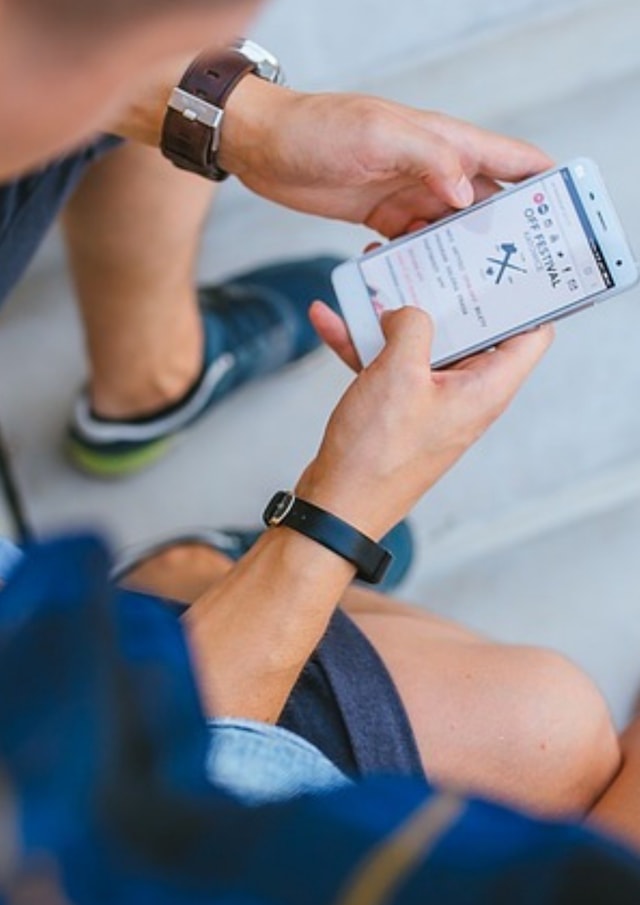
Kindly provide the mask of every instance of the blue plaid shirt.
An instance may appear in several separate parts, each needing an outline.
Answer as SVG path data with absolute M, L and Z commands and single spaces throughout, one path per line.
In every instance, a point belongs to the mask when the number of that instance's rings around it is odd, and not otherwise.
M 0 595 L 0 902 L 34 902 L 52 905 L 235 903 L 239 905 L 441 905 L 592 903 L 640 903 L 640 869 L 635 857 L 582 828 L 537 823 L 493 805 L 463 801 L 411 782 L 384 778 L 325 794 L 297 798 L 273 806 L 249 807 L 208 782 L 209 737 L 179 624 L 160 602 L 148 597 L 115 591 L 108 583 L 108 556 L 98 540 L 83 538 L 55 542 L 32 549 Z

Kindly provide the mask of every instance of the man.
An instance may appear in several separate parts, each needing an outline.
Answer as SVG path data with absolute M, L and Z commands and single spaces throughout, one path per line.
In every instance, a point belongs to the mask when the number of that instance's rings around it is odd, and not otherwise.
M 315 297 L 332 298 L 329 277 L 335 259 L 300 261 L 241 275 L 225 285 L 205 288 L 196 294 L 194 268 L 202 224 L 212 201 L 213 185 L 177 169 L 156 153 L 168 101 L 189 60 L 182 58 L 163 67 L 111 128 L 152 146 L 151 151 L 136 143 L 114 148 L 89 168 L 75 160 L 62 185 L 59 170 L 49 175 L 48 190 L 59 206 L 83 171 L 87 170 L 65 213 L 65 225 L 80 310 L 86 331 L 91 380 L 75 407 L 67 445 L 73 460 L 86 471 L 103 476 L 121 476 L 146 465 L 165 452 L 172 435 L 197 419 L 234 388 L 309 352 L 318 342 L 308 323 L 307 309 Z M 333 95 L 305 96 L 252 74 L 240 79 L 224 99 L 225 116 L 215 170 L 235 174 L 250 188 L 269 199 L 309 213 L 366 223 L 386 235 L 396 235 L 453 207 L 468 206 L 477 191 L 492 191 L 494 178 L 514 179 L 547 165 L 546 157 L 533 149 L 496 138 L 464 124 L 368 98 Z M 30 236 L 14 235 L 0 288 L 14 279 L 30 252 Z M 40 204 L 42 216 L 52 216 L 53 203 Z M 171 156 L 170 135 L 165 150 Z
M 469 805 L 434 793 L 419 782 L 366 785 L 325 799 L 248 811 L 204 783 L 207 738 L 176 622 L 154 601 L 110 594 L 104 552 L 91 540 L 35 549 L 4 589 L 0 609 L 0 777 L 4 837 L 0 882 L 8 901 L 31 895 L 40 901 L 501 901 L 556 889 L 558 901 L 573 901 L 573 892 L 587 889 L 594 901 L 636 901 L 639 867 L 630 856 L 581 831 L 535 825 L 485 805 Z M 362 372 L 334 413 L 318 455 L 297 483 L 297 498 L 281 496 L 268 511 L 272 527 L 237 567 L 198 601 L 187 618 L 190 647 L 206 707 L 221 716 L 238 713 L 267 723 L 275 720 L 356 572 L 354 562 L 371 580 L 385 559 L 376 542 L 496 419 L 550 344 L 545 329 L 436 376 L 429 369 L 429 318 L 416 311 L 403 311 L 386 318 L 387 349 L 367 372 Z M 125 133 L 130 85 L 153 64 L 196 43 L 209 23 L 222 40 L 255 4 L 2 0 L 0 109 L 7 139 L 0 147 L 0 175 L 7 181 L 107 124 L 117 115 Z M 433 179 L 413 210 L 416 183 L 428 184 L 428 147 L 439 158 L 442 144 L 427 129 L 426 145 L 416 150 L 406 132 L 424 140 L 411 115 L 377 105 L 363 135 L 378 149 L 369 166 L 335 176 L 335 204 L 344 199 L 370 217 L 372 198 L 387 218 L 401 210 L 399 230 L 453 202 L 452 187 L 466 168 L 479 187 L 504 173 L 502 153 L 521 162 L 510 164 L 513 179 L 545 160 L 529 149 L 473 133 L 477 150 L 460 146 L 452 178 Z M 351 361 L 352 352 L 340 320 L 323 306 L 313 310 L 321 335 Z M 617 768 L 617 751 L 590 774 L 588 796 Z M 402 134 L 401 148 L 384 142 L 379 122 L 395 116 Z M 619 801 L 605 802 L 611 825 L 634 831 Z M 613 797 L 633 802 L 633 756 Z M 39 183 L 34 176 L 13 186 L 13 200 L 24 206 Z M 290 519 L 302 503 L 324 529 L 323 539 L 303 519 L 294 525 Z M 220 161 L 231 171 L 242 142 L 230 142 Z M 38 108 L 38 116 L 29 116 L 43 90 L 65 102 Z M 15 225 L 15 204 L 5 219 L 5 231 Z

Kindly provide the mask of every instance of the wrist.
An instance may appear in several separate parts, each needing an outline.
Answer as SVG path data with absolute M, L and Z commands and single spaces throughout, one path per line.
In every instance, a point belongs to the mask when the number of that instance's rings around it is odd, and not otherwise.
M 347 474 L 343 468 L 323 462 L 321 455 L 310 464 L 301 477 L 295 489 L 296 496 L 327 510 L 356 528 L 371 539 L 377 542 L 408 515 L 416 504 L 452 466 L 458 457 L 436 457 L 417 472 L 395 470 L 379 474 L 372 478 L 367 476 L 365 467 L 358 469 L 351 468 Z
M 323 508 L 288 491 L 278 491 L 269 502 L 263 514 L 263 520 L 268 527 L 286 526 L 312 540 L 348 562 L 356 568 L 358 579 L 368 584 L 377 585 L 382 582 L 393 560 L 393 556 L 385 547 L 378 543 L 349 523 Z
M 283 110 L 297 97 L 297 93 L 280 85 L 273 84 L 254 75 L 248 75 L 237 86 L 227 101 L 221 133 L 221 140 L 218 158 L 221 168 L 236 176 L 257 169 L 257 160 L 265 157 L 274 141 L 273 137 L 281 128 Z
M 377 542 L 407 514 L 402 507 L 395 506 L 392 493 L 385 494 L 383 500 L 374 487 L 368 486 L 363 480 L 346 480 L 340 477 L 336 471 L 326 471 L 318 460 L 314 460 L 304 472 L 295 488 L 296 496 L 329 512 L 356 528 L 372 540 Z

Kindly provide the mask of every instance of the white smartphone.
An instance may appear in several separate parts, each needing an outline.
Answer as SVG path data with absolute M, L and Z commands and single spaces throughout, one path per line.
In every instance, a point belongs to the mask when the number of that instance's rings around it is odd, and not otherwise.
M 333 283 L 355 345 L 364 365 L 371 363 L 385 345 L 378 318 L 385 311 L 410 305 L 426 309 L 434 319 L 433 367 L 442 367 L 489 348 L 512 336 L 566 316 L 622 292 L 638 282 L 638 268 L 596 163 L 587 159 L 579 159 L 520 184 L 417 233 L 392 242 L 360 258 L 341 265 L 333 274 Z

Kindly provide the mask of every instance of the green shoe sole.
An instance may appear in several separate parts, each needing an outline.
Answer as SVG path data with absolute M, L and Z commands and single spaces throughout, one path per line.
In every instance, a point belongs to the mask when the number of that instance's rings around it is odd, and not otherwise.
M 88 475 L 105 479 L 120 478 L 136 474 L 159 460 L 166 454 L 176 437 L 162 439 L 144 446 L 140 449 L 124 453 L 103 453 L 87 447 L 73 439 L 69 438 L 66 443 L 66 451 L 69 458 L 74 465 Z

